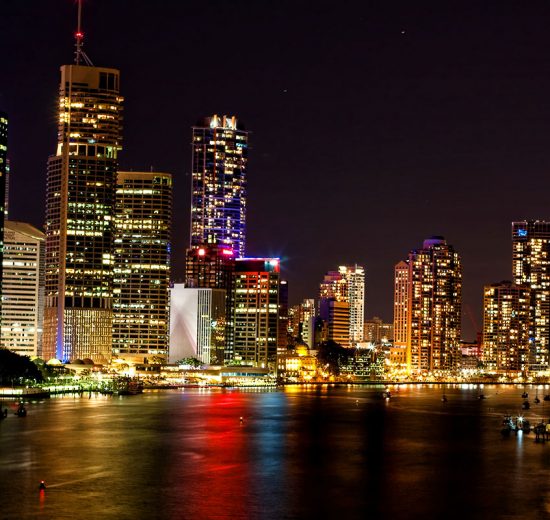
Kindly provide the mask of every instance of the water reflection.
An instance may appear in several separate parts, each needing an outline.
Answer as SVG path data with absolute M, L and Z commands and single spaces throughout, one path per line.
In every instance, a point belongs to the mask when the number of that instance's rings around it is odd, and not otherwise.
M 382 399 L 383 386 L 361 387 L 325 385 L 268 392 L 208 390 L 145 393 L 141 396 L 115 398 L 102 396 L 66 397 L 29 405 L 26 419 L 11 416 L 0 424 L 0 494 L 3 498 L 1 519 L 49 518 L 183 519 L 374 518 L 548 518 L 550 505 L 550 444 L 535 444 L 533 434 L 500 437 L 500 424 L 505 413 L 517 415 L 521 409 L 523 387 L 484 385 L 485 400 L 478 400 L 479 386 L 447 385 L 392 385 L 390 400 Z M 533 425 L 550 414 L 550 403 L 542 400 L 525 413 Z M 47 490 L 39 494 L 39 480 L 46 480 Z

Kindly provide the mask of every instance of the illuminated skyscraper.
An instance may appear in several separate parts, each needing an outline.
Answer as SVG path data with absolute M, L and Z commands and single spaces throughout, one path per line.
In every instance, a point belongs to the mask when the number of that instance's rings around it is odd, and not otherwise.
M 340 266 L 339 271 L 345 279 L 347 284 L 347 300 L 349 304 L 350 323 L 349 336 L 351 346 L 363 341 L 364 331 L 364 312 L 365 290 L 365 272 L 363 267 L 355 265 L 353 266 Z
M 550 326 L 550 222 L 544 221 L 521 221 L 512 223 L 513 261 L 513 280 L 515 284 L 529 286 L 531 300 L 530 333 L 528 362 L 530 370 L 535 371 L 549 370 Z
M 395 272 L 395 293 L 394 310 L 395 335 L 399 340 L 399 345 L 406 336 L 407 360 L 408 371 L 417 373 L 438 370 L 450 370 L 458 368 L 459 352 L 461 336 L 461 295 L 462 279 L 460 258 L 451 245 L 448 245 L 443 237 L 432 237 L 424 241 L 422 249 L 410 251 L 407 261 L 396 264 Z
M 356 265 L 351 266 L 339 266 L 338 271 L 329 271 L 325 276 L 323 281 L 320 285 L 320 306 L 324 299 L 333 299 L 339 302 L 347 302 L 349 306 L 348 314 L 349 326 L 347 345 L 354 345 L 363 341 L 364 317 L 365 281 L 365 272 L 363 267 Z
M 273 258 L 245 258 L 236 260 L 235 269 L 234 304 L 234 351 L 232 357 L 233 361 L 240 364 L 264 368 L 268 368 L 268 364 L 275 362 L 277 350 L 279 299 L 279 259 Z
M 494 284 L 484 287 L 484 310 L 482 356 L 485 368 L 490 371 L 507 372 L 526 372 L 528 367 L 530 316 L 530 287 L 515 285 L 508 281 L 504 281 L 498 284 Z
M 207 118 L 193 129 L 191 224 L 191 248 L 201 247 L 207 244 L 217 244 L 234 251 L 236 257 L 244 257 L 245 251 L 246 189 L 246 174 L 248 150 L 248 134 L 234 117 L 215 115 Z
M 111 358 L 112 335 L 112 258 L 117 170 L 117 156 L 121 149 L 122 105 L 119 71 L 114 69 L 94 67 L 82 51 L 82 34 L 80 30 L 76 33 L 77 42 L 76 65 L 62 65 L 58 109 L 58 139 L 56 152 L 48 159 L 46 197 L 46 301 L 43 344 L 44 358 L 56 357 L 64 361 L 87 358 L 104 363 Z
M 395 266 L 394 289 L 394 347 L 406 348 L 410 341 L 409 335 L 411 331 L 409 325 L 409 316 L 410 312 L 409 305 L 410 297 L 409 290 L 411 286 L 409 278 L 409 263 L 406 261 L 401 261 Z
M 9 166 L 7 155 L 8 139 L 8 119 L 7 114 L 0 112 L 0 204 L 4 206 L 0 206 L 0 241 L 3 241 L 4 235 L 4 221 L 7 217 L 7 198 L 6 200 Z M 0 281 L 2 278 L 2 268 L 3 242 L 0 242 Z M 1 307 L 1 297 L 0 299 L 0 309 Z
M 288 330 L 289 318 L 288 295 L 288 282 L 285 280 L 280 280 L 279 287 L 279 310 L 278 317 L 279 321 L 278 336 L 278 341 L 277 352 L 280 354 L 285 354 L 289 344 L 289 335 Z
M 118 172 L 116 195 L 115 238 L 114 242 L 113 319 L 113 354 L 130 361 L 143 362 L 145 358 L 158 357 L 168 360 L 168 343 L 170 256 L 172 195 L 172 177 L 169 173 L 146 172 Z
M 30 224 L 6 220 L 4 232 L 4 248 L 2 290 L 3 297 L 1 331 L 2 346 L 22 355 L 35 356 L 41 356 L 41 347 L 44 299 L 44 234 Z

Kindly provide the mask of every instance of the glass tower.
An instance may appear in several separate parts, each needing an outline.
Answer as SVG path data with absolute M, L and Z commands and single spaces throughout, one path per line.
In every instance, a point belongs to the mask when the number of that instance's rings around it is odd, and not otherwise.
M 233 250 L 236 257 L 243 257 L 245 253 L 246 185 L 246 173 L 248 149 L 248 133 L 235 117 L 213 115 L 193 128 L 192 159 L 191 248 L 200 247 L 206 244 L 217 244 Z
M 117 166 L 117 155 L 121 149 L 122 113 L 123 99 L 120 94 L 119 70 L 85 65 L 66 65 L 61 67 L 61 78 L 58 107 L 58 140 L 55 154 L 49 157 L 47 171 L 46 206 L 46 302 L 44 320 L 43 354 L 46 359 L 56 357 L 62 361 L 89 358 L 97 362 L 106 362 L 111 358 L 112 335 L 112 257 Z

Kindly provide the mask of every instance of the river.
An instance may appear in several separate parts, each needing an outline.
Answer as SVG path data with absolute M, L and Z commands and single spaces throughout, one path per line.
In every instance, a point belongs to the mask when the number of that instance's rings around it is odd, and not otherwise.
M 473 386 L 405 385 L 392 388 L 392 399 L 383 399 L 381 386 L 339 386 L 293 387 L 270 391 L 216 389 L 206 390 L 148 391 L 138 396 L 62 396 L 30 403 L 25 419 L 11 414 L 0 423 L 0 519 L 169 519 L 380 519 L 550 519 L 550 443 L 536 443 L 534 434 L 500 436 L 503 414 L 520 414 L 524 387 L 497 385 Z M 550 403 L 541 398 L 550 392 L 549 386 L 539 388 L 540 404 L 533 404 L 536 388 L 527 386 L 532 409 L 522 412 L 533 422 L 550 417 Z M 39 481 L 45 480 L 47 489 L 39 493 Z M 481 390 L 487 399 L 476 399 Z

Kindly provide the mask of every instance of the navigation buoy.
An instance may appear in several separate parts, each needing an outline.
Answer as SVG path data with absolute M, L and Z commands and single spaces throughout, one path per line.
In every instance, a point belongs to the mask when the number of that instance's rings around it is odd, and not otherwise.
M 46 488 L 45 482 L 42 480 L 39 485 L 39 489 L 40 491 L 44 491 Z

